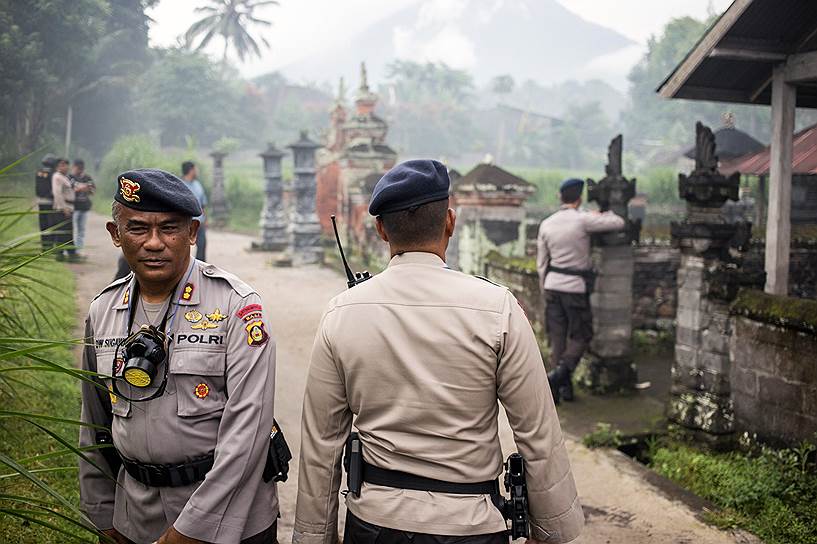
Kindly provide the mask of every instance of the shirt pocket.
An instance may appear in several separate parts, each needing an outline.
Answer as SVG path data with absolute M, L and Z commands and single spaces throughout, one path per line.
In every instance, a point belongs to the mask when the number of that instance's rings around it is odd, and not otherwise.
M 177 351 L 171 355 L 170 374 L 174 381 L 177 400 L 177 415 L 181 417 L 195 417 L 207 415 L 211 417 L 217 416 L 223 411 L 227 398 L 225 384 L 225 352 L 218 352 L 188 351 Z
M 110 376 L 115 372 L 117 376 L 121 376 L 122 368 L 124 361 L 121 357 L 121 352 L 117 353 L 116 349 L 104 350 L 97 349 L 97 373 L 101 376 L 103 376 L 102 381 L 108 390 L 112 414 L 119 417 L 131 418 L 131 402 L 125 398 L 114 393 L 113 386 L 113 381 Z M 120 357 L 117 361 L 113 360 L 116 354 Z

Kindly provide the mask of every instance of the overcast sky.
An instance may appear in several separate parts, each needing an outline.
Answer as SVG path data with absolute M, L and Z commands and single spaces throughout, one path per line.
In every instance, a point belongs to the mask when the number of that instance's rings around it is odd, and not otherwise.
M 463 0 L 279 0 L 279 6 L 271 6 L 258 13 L 274 22 L 274 26 L 264 34 L 273 47 L 262 58 L 240 66 L 246 76 L 253 76 L 280 68 L 311 54 L 331 51 L 332 45 L 343 41 L 349 34 L 360 30 L 408 5 L 422 2 L 442 5 L 455 4 Z M 728 7 L 732 0 L 556 0 L 566 8 L 585 19 L 613 29 L 640 44 L 597 59 L 600 76 L 620 88 L 624 83 L 626 73 L 643 53 L 647 39 L 659 31 L 670 18 L 686 15 L 703 18 L 712 10 L 719 14 Z M 150 38 L 154 45 L 172 45 L 198 16 L 194 11 L 195 7 L 203 4 L 205 0 L 161 0 L 157 6 L 148 12 L 155 22 L 151 25 Z M 221 51 L 217 41 L 210 49 L 215 54 Z M 503 0 L 478 0 L 486 3 L 507 1 Z

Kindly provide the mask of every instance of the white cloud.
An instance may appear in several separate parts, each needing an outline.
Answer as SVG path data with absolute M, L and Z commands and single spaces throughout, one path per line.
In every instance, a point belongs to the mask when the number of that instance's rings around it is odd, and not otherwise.
M 455 68 L 470 69 L 476 65 L 476 47 L 472 40 L 466 36 L 459 26 L 459 21 L 469 16 L 471 0 L 426 0 L 420 7 L 418 19 L 414 25 L 395 28 L 393 32 L 393 43 L 396 57 L 421 62 L 443 62 Z

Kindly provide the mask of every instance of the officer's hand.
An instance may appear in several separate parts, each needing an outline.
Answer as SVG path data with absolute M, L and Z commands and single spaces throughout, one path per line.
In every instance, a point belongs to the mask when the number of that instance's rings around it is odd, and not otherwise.
M 170 526 L 160 538 L 157 542 L 157 544 L 206 544 L 205 542 L 197 539 L 190 538 L 176 531 L 174 527 Z
M 115 529 L 111 527 L 111 529 L 101 531 L 101 533 L 118 544 L 133 544 L 129 539 L 124 536 Z M 99 542 L 102 544 L 108 544 L 110 541 L 100 538 Z

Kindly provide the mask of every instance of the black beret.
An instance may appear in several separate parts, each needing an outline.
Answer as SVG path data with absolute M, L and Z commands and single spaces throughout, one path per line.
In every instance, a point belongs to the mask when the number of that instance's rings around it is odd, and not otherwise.
M 374 216 L 400 211 L 416 206 L 448 198 L 450 182 L 446 167 L 438 161 L 430 160 L 410 160 L 397 165 L 389 171 L 378 181 L 373 190 L 368 212 Z
M 560 186 L 560 192 L 573 187 L 580 186 L 583 190 L 584 181 L 580 179 L 576 178 L 570 178 L 563 181 Z
M 197 198 L 181 179 L 165 171 L 156 169 L 136 169 L 124 172 L 118 176 L 118 185 L 114 200 L 129 208 L 141 211 L 152 212 L 176 212 L 193 217 L 201 215 L 202 210 Z

